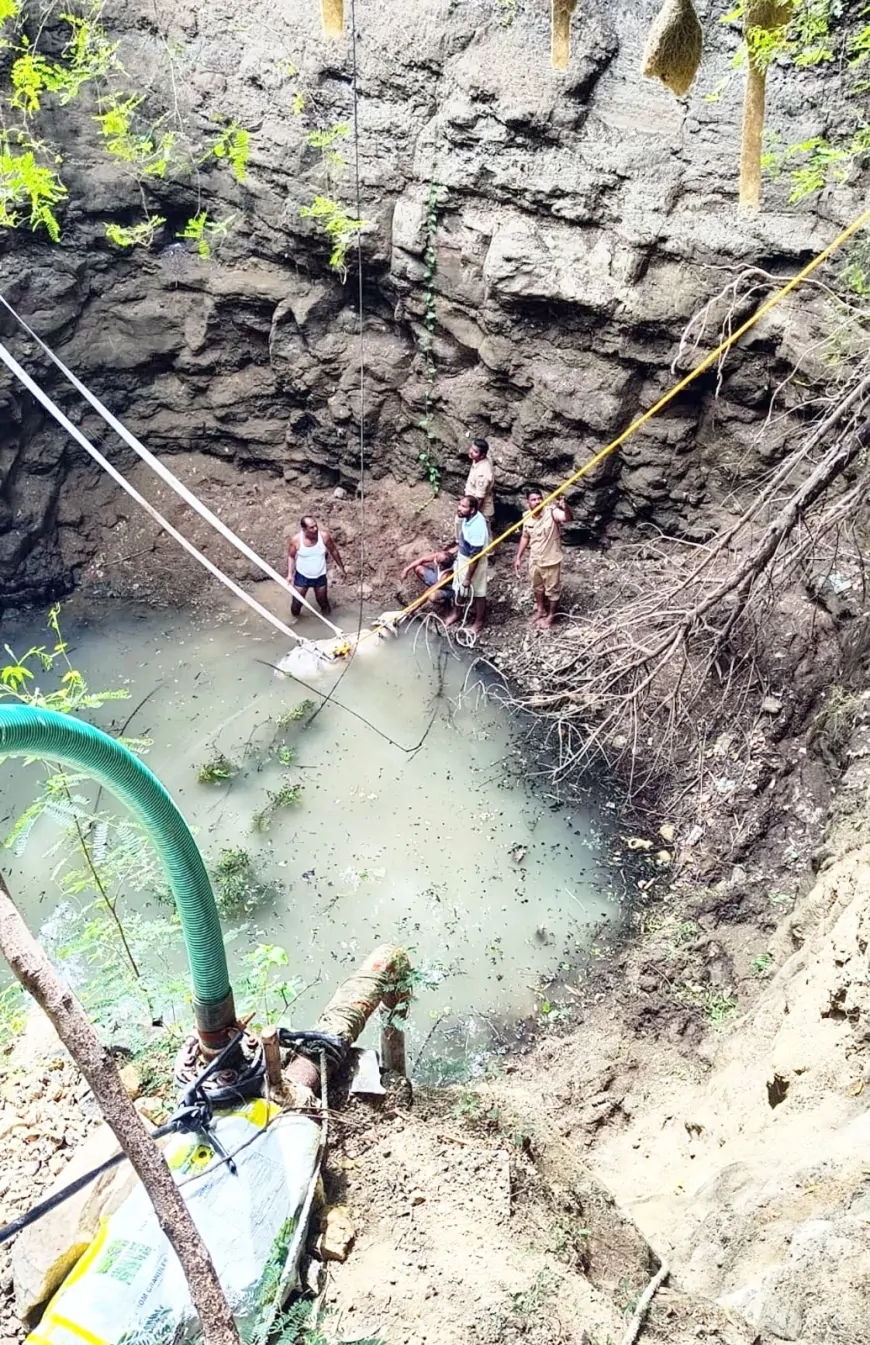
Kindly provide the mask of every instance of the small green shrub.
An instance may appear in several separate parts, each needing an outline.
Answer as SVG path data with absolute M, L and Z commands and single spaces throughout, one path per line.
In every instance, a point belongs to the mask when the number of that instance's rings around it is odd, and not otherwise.
M 267 801 L 263 808 L 256 812 L 252 818 L 252 825 L 255 831 L 264 832 L 270 828 L 275 812 L 284 809 L 295 806 L 301 802 L 302 794 L 302 785 L 287 780 L 278 790 L 267 793 Z
M 300 213 L 303 218 L 309 218 L 320 222 L 331 244 L 329 264 L 345 280 L 347 273 L 347 255 L 349 248 L 367 222 L 352 216 L 341 204 L 330 198 L 318 194 L 310 205 L 301 207 Z
M 200 766 L 197 776 L 198 782 L 202 784 L 221 784 L 233 779 L 239 773 L 240 767 L 220 752 L 214 758 Z
M 221 851 L 212 871 L 212 876 L 218 910 L 223 918 L 231 919 L 250 914 L 267 895 L 268 889 L 258 876 L 249 852 L 241 848 L 226 848 Z
M 295 724 L 304 720 L 316 709 L 315 702 L 310 699 L 305 699 L 296 705 L 287 709 L 277 716 L 274 722 L 277 732 L 286 732 Z

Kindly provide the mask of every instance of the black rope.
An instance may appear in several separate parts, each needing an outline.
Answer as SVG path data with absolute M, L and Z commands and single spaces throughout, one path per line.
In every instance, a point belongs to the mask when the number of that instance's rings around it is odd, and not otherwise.
M 256 659 L 255 661 L 292 680 L 310 692 L 322 697 L 322 704 L 308 722 L 307 728 L 331 699 L 333 704 L 364 724 L 390 745 L 409 755 L 416 753 L 423 745 L 434 723 L 440 708 L 438 701 L 441 691 L 436 694 L 436 704 L 429 722 L 419 742 L 409 747 L 400 743 L 361 714 L 342 703 L 331 698 L 339 683 L 327 694 L 295 677 L 276 665 L 262 659 Z M 345 668 L 341 674 L 342 678 L 347 669 Z
M 363 624 L 363 588 L 366 560 L 365 439 L 365 362 L 364 339 L 364 283 L 361 227 L 357 228 L 356 239 L 358 279 L 357 294 L 359 338 L 359 483 L 358 488 L 359 572 L 358 621 L 355 644 L 335 684 L 311 717 L 311 724 L 332 699 L 355 658 Z M 357 40 L 355 0 L 351 0 L 352 91 L 356 219 L 361 225 L 361 188 Z
M 359 544 L 360 580 L 357 640 L 361 632 L 363 616 L 363 582 L 366 558 L 365 435 L 365 362 L 364 339 L 364 283 L 361 226 L 357 232 L 359 352 L 360 387 L 359 392 L 359 518 L 360 540 Z M 358 69 L 355 0 L 351 0 L 352 74 L 356 220 L 362 222 L 360 152 Z
M 185 1092 L 177 1109 L 169 1121 L 151 1133 L 151 1139 L 156 1140 L 172 1133 L 187 1133 L 201 1131 L 213 1145 L 214 1141 L 210 1128 L 213 1117 L 212 1107 L 204 1088 L 209 1078 L 224 1067 L 227 1059 L 242 1041 L 244 1033 L 240 1031 L 202 1071 Z M 0 1229 L 0 1245 L 65 1202 L 89 1184 L 127 1159 L 127 1154 L 122 1151 L 91 1170 Z
M 183 1094 L 180 1105 L 169 1121 L 152 1132 L 150 1138 L 155 1140 L 174 1133 L 202 1133 L 204 1139 L 235 1176 L 234 1154 L 227 1154 L 216 1138 L 211 1128 L 214 1098 L 205 1086 L 212 1075 L 219 1073 L 226 1067 L 227 1060 L 243 1041 L 245 1033 L 240 1030 L 227 1045 L 200 1073 Z M 81 1176 L 0 1229 L 0 1246 L 32 1224 L 51 1212 L 105 1173 L 112 1170 L 128 1158 L 123 1150 Z M 317 1060 L 323 1056 L 331 1067 L 338 1068 L 344 1063 L 350 1046 L 343 1038 L 315 1031 L 279 1028 L 279 1044 L 300 1054 Z M 239 1099 L 229 1097 L 226 1104 L 231 1105 Z

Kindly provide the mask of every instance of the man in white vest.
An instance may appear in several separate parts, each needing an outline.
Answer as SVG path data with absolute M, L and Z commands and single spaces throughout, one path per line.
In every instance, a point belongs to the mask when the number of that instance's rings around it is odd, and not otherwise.
M 301 530 L 289 540 L 287 576 L 288 580 L 303 599 L 312 588 L 320 609 L 325 615 L 330 613 L 327 572 L 328 558 L 333 558 L 340 571 L 343 579 L 347 581 L 347 574 L 335 541 L 325 528 L 321 528 L 312 516 L 303 516 L 301 520 Z M 302 610 L 302 604 L 294 598 L 291 602 L 291 614 L 297 618 Z

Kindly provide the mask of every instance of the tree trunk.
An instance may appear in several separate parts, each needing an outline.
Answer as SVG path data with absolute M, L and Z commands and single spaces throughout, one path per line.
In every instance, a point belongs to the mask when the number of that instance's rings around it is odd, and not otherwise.
M 161 1226 L 182 1265 L 203 1330 L 205 1345 L 240 1345 L 238 1332 L 210 1257 L 160 1151 L 156 1148 L 121 1082 L 115 1063 L 67 985 L 60 979 L 18 913 L 0 875 L 0 949 L 20 982 L 44 1011 L 90 1087 L 108 1123 L 150 1197 Z
M 760 205 L 762 144 L 765 113 L 766 72 L 757 66 L 750 52 L 747 58 L 747 77 L 744 104 L 740 164 L 739 205 L 746 209 L 758 209 Z

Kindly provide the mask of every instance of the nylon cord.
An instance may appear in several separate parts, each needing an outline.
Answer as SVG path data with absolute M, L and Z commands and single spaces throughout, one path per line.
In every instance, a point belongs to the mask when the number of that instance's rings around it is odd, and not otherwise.
M 365 437 L 365 371 L 364 326 L 364 287 L 361 227 L 356 232 L 358 280 L 357 292 L 359 339 L 359 473 L 358 496 L 359 568 L 358 621 L 355 642 L 335 683 L 309 721 L 309 726 L 330 702 L 353 663 L 362 635 L 364 599 L 363 588 L 366 560 Z M 361 223 L 361 188 L 357 44 L 355 0 L 351 0 L 352 101 L 353 117 L 355 192 L 356 220 Z

